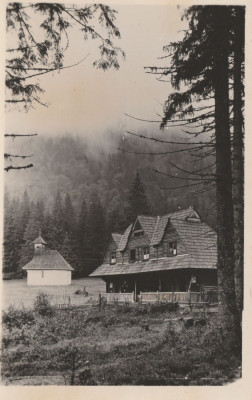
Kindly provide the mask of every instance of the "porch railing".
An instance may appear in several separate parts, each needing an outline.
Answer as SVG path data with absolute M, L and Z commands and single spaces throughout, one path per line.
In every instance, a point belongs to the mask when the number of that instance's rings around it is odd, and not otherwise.
M 186 292 L 141 292 L 139 296 L 137 296 L 139 301 L 142 303 L 168 302 L 189 303 L 202 303 L 202 302 L 214 304 L 218 303 L 218 291 L 216 287 L 208 287 L 200 292 L 194 292 L 190 291 Z M 133 303 L 135 300 L 134 292 L 129 293 L 102 293 L 101 296 L 105 298 L 108 303 L 117 302 L 121 303 L 128 302 Z
M 105 298 L 107 302 L 134 302 L 134 292 L 130 292 L 132 293 L 102 293 L 101 296 Z
M 188 302 L 189 300 L 189 293 L 187 292 L 140 292 L 140 300 L 142 303 L 157 302 Z
M 218 303 L 218 292 L 216 288 L 209 290 L 205 290 L 201 292 L 190 292 L 192 291 L 186 292 L 140 292 L 140 298 L 139 298 L 142 303 L 161 302 L 167 302 L 190 303 L 198 303 L 203 302 L 212 303 Z

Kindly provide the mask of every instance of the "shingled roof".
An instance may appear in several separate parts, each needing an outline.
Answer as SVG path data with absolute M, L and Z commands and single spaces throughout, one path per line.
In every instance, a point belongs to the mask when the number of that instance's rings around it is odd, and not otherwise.
M 121 239 L 123 235 L 118 233 L 112 233 L 112 237 L 115 242 L 117 246 L 119 246 Z
M 158 217 L 147 216 L 141 215 L 137 217 L 137 219 L 140 223 L 144 231 L 144 232 L 148 237 L 151 240 L 153 234 L 155 229 L 157 218 Z
M 214 263 L 212 259 L 196 258 L 189 254 L 184 254 L 173 257 L 166 257 L 158 259 L 151 259 L 145 262 L 141 262 L 120 264 L 110 265 L 112 264 L 103 264 L 100 266 L 92 273 L 88 276 L 96 277 L 103 276 L 120 275 L 124 275 L 144 273 L 152 272 L 157 271 L 162 271 L 180 269 L 189 269 L 193 268 L 200 269 L 216 269 L 216 259 Z
M 169 218 L 168 214 L 164 216 L 158 218 L 156 225 L 151 241 L 151 245 L 156 245 L 160 243 L 163 237 Z
M 133 224 L 131 224 L 125 231 L 121 238 L 121 240 L 119 244 L 118 249 L 119 251 L 123 251 L 125 248 L 127 244 L 128 240 Z
M 162 217 L 148 217 L 142 216 L 138 217 L 139 221 L 144 228 L 144 223 L 146 224 L 148 233 L 145 231 L 146 234 L 152 234 L 151 245 L 158 245 L 162 240 L 166 227 L 168 223 L 172 225 L 178 234 L 188 253 L 174 257 L 167 257 L 156 259 L 152 259 L 142 262 L 129 263 L 110 265 L 112 264 L 103 264 L 94 271 L 90 276 L 124 275 L 166 270 L 175 269 L 186 269 L 190 268 L 209 269 L 217 269 L 217 236 L 214 230 L 206 224 L 202 222 L 199 216 L 194 209 L 190 207 L 187 209 L 168 214 Z M 129 236 L 132 229 L 132 224 L 127 229 L 122 237 L 118 250 L 123 251 L 126 247 Z
M 151 243 L 152 246 L 158 245 L 161 241 L 165 232 L 166 227 L 170 217 L 171 220 L 175 219 L 178 220 L 185 220 L 192 217 L 200 219 L 199 215 L 196 212 L 192 207 L 183 210 L 179 210 L 175 212 L 171 213 L 168 214 L 159 218 L 158 219 L 152 238 Z
M 57 250 L 46 249 L 42 249 L 44 250 L 38 253 L 35 253 L 31 261 L 26 264 L 22 269 L 25 270 L 62 270 L 73 271 L 73 269 L 61 255 Z

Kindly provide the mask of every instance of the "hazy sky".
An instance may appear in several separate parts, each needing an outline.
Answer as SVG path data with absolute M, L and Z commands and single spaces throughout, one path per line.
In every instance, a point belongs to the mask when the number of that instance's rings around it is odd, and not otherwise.
M 155 75 L 145 74 L 143 66 L 162 65 L 158 57 L 164 55 L 162 48 L 171 41 L 178 39 L 178 31 L 183 28 L 181 21 L 181 10 L 175 6 L 149 5 L 112 5 L 118 11 L 117 22 L 122 38 L 115 43 L 126 52 L 126 61 L 120 60 L 120 70 L 99 71 L 91 66 L 97 46 L 97 41 L 84 42 L 80 33 L 72 32 L 70 39 L 70 48 L 65 59 L 65 65 L 75 63 L 89 54 L 86 60 L 78 66 L 57 73 L 45 75 L 40 78 L 40 84 L 45 90 L 41 100 L 50 104 L 47 108 L 37 105 L 35 110 L 29 109 L 28 113 L 16 111 L 6 111 L 6 132 L 17 132 L 21 133 L 34 132 L 46 134 L 59 134 L 70 133 L 91 136 L 112 128 L 122 132 L 126 129 L 136 129 L 144 127 L 144 124 L 137 123 L 124 116 L 124 112 L 142 118 L 157 119 L 157 114 L 162 112 L 161 104 L 168 96 L 171 87 L 166 83 L 158 82 Z

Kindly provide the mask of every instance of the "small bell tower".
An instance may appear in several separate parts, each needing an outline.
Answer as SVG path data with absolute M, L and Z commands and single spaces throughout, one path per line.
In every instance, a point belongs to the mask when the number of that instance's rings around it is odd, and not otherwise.
M 47 244 L 44 240 L 41 235 L 41 229 L 39 229 L 39 236 L 32 242 L 34 245 L 34 254 L 40 254 L 43 250 Z

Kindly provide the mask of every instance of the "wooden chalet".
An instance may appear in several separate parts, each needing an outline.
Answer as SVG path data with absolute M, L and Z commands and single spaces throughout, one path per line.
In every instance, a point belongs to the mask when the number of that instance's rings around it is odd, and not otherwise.
M 217 277 L 217 250 L 216 246 L 217 238 L 215 231 L 202 221 L 199 215 L 193 208 L 189 207 L 161 217 L 143 216 L 138 216 L 133 224 L 128 227 L 123 234 L 112 233 L 102 264 L 89 276 L 94 277 L 101 277 L 106 283 L 106 294 L 104 294 L 108 301 L 139 301 L 175 301 L 188 302 L 209 301 L 209 295 L 215 293 L 215 301 L 216 303 Z

